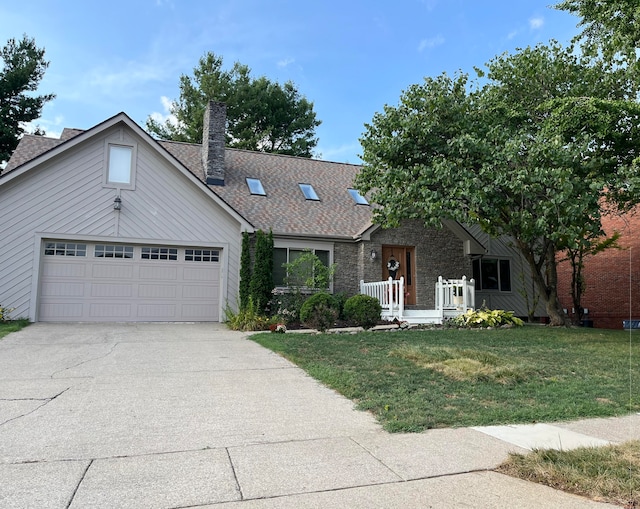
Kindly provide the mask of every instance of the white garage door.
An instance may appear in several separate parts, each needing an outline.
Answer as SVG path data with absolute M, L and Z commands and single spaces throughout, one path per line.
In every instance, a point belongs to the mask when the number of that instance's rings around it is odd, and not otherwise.
M 44 321 L 219 321 L 220 260 L 220 250 L 208 248 L 188 248 L 168 246 L 150 246 L 47 241 L 44 245 L 40 283 L 39 320 Z

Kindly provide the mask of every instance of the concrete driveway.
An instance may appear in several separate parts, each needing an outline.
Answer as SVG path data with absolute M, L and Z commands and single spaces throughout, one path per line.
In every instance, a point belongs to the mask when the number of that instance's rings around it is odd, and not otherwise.
M 474 429 L 436 430 L 416 435 L 387 435 L 369 414 L 354 410 L 352 403 L 311 379 L 288 361 L 219 324 L 34 324 L 0 341 L 0 508 L 68 508 L 289 507 L 512 507 L 602 507 L 586 500 L 487 471 L 505 459 L 508 452 L 521 449 Z

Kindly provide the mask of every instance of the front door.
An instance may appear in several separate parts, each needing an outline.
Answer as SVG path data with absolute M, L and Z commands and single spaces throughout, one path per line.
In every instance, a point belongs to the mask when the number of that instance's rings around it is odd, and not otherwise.
M 415 248 L 411 246 L 402 246 L 382 245 L 382 279 L 387 280 L 390 276 L 397 280 L 404 276 L 405 286 L 405 304 L 412 305 L 416 304 L 415 279 Z

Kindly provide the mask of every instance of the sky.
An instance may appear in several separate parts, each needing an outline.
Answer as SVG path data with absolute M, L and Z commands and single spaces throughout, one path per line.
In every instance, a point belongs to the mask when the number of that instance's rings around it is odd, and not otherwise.
M 112 0 L 107 2 L 88 0 L 30 0 L 21 2 L 0 0 L 0 45 L 26 34 L 46 49 L 45 58 L 51 63 L 37 92 L 57 94 L 43 109 L 41 118 L 36 122 L 49 136 L 58 137 L 64 127 L 87 129 L 122 111 L 144 128 L 148 116 L 167 119 L 169 104 L 179 97 L 179 77 L 192 74 L 201 56 L 210 51 L 223 58 L 225 69 L 237 61 L 250 67 L 254 77 L 264 76 L 281 83 L 291 80 L 301 94 L 313 103 L 317 118 L 323 122 L 317 129 L 316 157 L 327 160 L 359 164 L 361 151 L 359 140 L 376 112 L 381 112 L 386 104 L 397 105 L 404 90 L 428 77 L 459 72 L 471 73 L 499 54 L 554 40 L 566 45 L 578 31 L 578 17 L 548 7 L 556 0 L 269 0 Z

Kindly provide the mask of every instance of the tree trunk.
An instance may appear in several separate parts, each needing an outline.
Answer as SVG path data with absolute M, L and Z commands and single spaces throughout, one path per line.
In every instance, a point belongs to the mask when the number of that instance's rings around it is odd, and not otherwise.
M 544 262 L 543 264 L 545 271 L 544 275 L 532 249 L 528 245 L 518 242 L 519 247 L 524 257 L 528 263 L 535 283 L 545 304 L 546 310 L 549 317 L 551 326 L 571 326 L 571 322 L 569 318 L 562 307 L 558 297 L 557 288 L 557 276 L 556 253 L 555 245 L 551 242 L 547 241 L 547 245 L 544 254 Z

